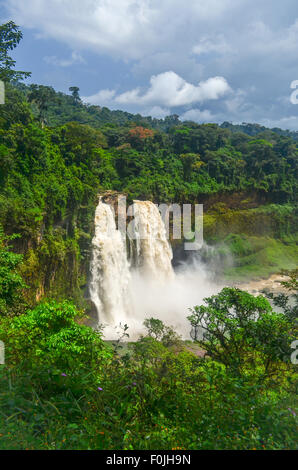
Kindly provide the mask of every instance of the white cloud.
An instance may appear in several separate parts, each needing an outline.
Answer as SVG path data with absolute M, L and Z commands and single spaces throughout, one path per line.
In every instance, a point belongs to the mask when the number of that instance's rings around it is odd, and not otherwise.
M 211 122 L 217 122 L 218 120 L 219 119 L 208 110 L 205 110 L 193 109 L 186 112 L 180 116 L 180 120 L 185 121 L 204 122 L 202 123 Z
M 246 100 L 247 93 L 244 91 L 240 89 L 239 89 L 234 92 L 234 94 L 229 99 L 225 100 L 225 104 L 229 114 L 234 115 L 242 111 L 245 109 L 247 101 Z
M 62 67 L 68 67 L 77 64 L 81 64 L 85 63 L 85 61 L 81 55 L 77 52 L 73 51 L 70 58 L 68 59 L 61 59 L 56 56 L 46 56 L 44 57 L 44 61 L 50 65 L 52 65 Z
M 279 119 L 273 120 L 275 119 L 260 119 L 259 122 L 260 124 L 270 128 L 276 128 L 274 127 L 285 129 L 294 130 L 298 131 L 298 117 L 296 116 L 287 116 Z
M 116 94 L 116 90 L 103 89 L 91 96 L 87 97 L 82 97 L 83 101 L 92 105 L 98 105 L 102 107 L 106 106 L 115 109 L 115 108 L 119 109 L 120 106 L 118 98 L 119 98 Z M 161 119 L 171 114 L 170 109 L 159 106 L 149 106 L 144 108 L 141 103 L 137 103 L 140 105 L 136 107 L 135 106 L 133 110 L 139 113 L 144 116 L 150 116 L 156 118 Z M 128 103 L 129 108 L 130 103 Z
M 6 7 L 15 20 L 22 26 L 36 29 L 41 35 L 65 42 L 72 47 L 93 49 L 95 52 L 112 54 L 123 59 L 141 59 L 144 55 L 159 51 L 162 43 L 167 49 L 171 48 L 175 42 L 177 35 L 183 39 L 185 26 L 189 25 L 195 32 L 198 25 L 216 21 L 228 11 L 235 8 L 233 0 L 187 0 L 187 4 L 177 0 L 44 0 L 6 0 Z M 244 4 L 249 0 L 238 0 L 237 4 Z
M 199 55 L 211 53 L 224 54 L 232 52 L 232 48 L 227 42 L 223 34 L 215 37 L 205 36 L 200 40 L 198 44 L 194 46 L 192 50 L 194 54 Z
M 112 104 L 113 103 L 116 92 L 115 90 L 104 89 L 91 96 L 87 97 L 82 97 L 82 100 L 92 105 L 108 106 Z
M 171 114 L 171 113 L 170 109 L 159 107 L 161 106 L 152 106 L 154 107 L 142 109 L 140 112 L 141 115 L 146 116 L 150 116 L 154 118 L 162 119 Z
M 140 46 L 136 40 L 145 36 L 155 13 L 149 6 L 150 2 L 146 0 L 39 0 L 7 0 L 7 7 L 17 22 L 22 26 L 35 29 L 45 37 L 54 38 L 77 48 L 85 48 L 100 52 L 114 53 L 123 57 L 134 58 L 141 54 Z
M 85 98 L 85 101 L 94 104 L 102 104 L 103 102 L 109 104 L 116 104 L 124 106 L 129 105 L 144 106 L 154 106 L 166 108 L 180 107 L 210 100 L 217 100 L 231 90 L 226 80 L 222 77 L 213 77 L 201 82 L 197 86 L 187 82 L 173 71 L 169 71 L 151 77 L 150 82 L 150 86 L 143 94 L 140 88 L 136 88 L 118 95 L 114 90 L 102 90 L 95 95 Z
M 267 24 L 265 19 L 251 22 L 245 30 L 243 37 L 238 44 L 238 48 L 242 47 L 245 40 L 246 46 L 246 52 L 253 54 L 256 56 L 267 54 L 272 54 L 280 56 L 287 54 L 297 54 L 298 36 L 298 20 L 293 17 L 293 22 L 285 27 L 279 28 L 277 30 L 271 27 Z

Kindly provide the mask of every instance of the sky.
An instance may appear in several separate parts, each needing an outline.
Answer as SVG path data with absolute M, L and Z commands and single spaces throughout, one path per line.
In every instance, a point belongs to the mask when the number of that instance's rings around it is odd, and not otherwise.
M 173 0 L 0 0 L 0 23 L 13 19 L 23 30 L 23 40 L 13 54 L 18 70 L 32 71 L 30 82 L 53 86 L 56 90 L 67 92 L 70 86 L 78 86 L 85 102 L 160 118 L 170 114 L 178 114 L 182 120 L 192 120 L 198 122 L 255 122 L 270 127 L 298 130 L 298 106 L 290 96 L 295 90 L 291 88 L 292 82 L 298 79 L 298 0 Z

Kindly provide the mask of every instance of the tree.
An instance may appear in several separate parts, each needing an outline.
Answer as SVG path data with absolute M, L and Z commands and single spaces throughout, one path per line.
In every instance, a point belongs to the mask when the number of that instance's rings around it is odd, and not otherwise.
M 130 143 L 131 143 L 133 147 L 140 151 L 144 150 L 144 147 L 147 142 L 151 140 L 154 136 L 154 131 L 150 129 L 146 128 L 142 126 L 134 126 L 133 128 L 129 130 L 127 138 L 129 142 Z
M 22 304 L 22 291 L 26 286 L 21 276 L 18 274 L 17 269 L 22 260 L 22 256 L 11 252 L 6 245 L 9 240 L 14 237 L 4 237 L 2 228 L 0 226 L 0 316 L 4 316 L 12 314 L 17 314 Z
M 24 96 L 20 90 L 11 84 L 5 84 L 5 104 L 0 106 L 0 130 L 8 130 L 12 126 L 16 124 L 20 124 L 25 126 L 32 122 L 32 114 L 29 103 L 24 100 Z
M 181 154 L 180 157 L 181 160 L 183 165 L 184 175 L 184 179 L 189 182 L 191 179 L 192 173 L 197 171 L 205 164 L 200 160 L 200 155 L 192 153 L 188 153 L 186 154 Z
M 75 86 L 69 88 L 69 91 L 72 92 L 72 95 L 74 99 L 75 103 L 80 103 L 81 101 L 81 99 L 79 95 L 80 88 L 79 88 Z
M 105 137 L 102 132 L 87 125 L 79 124 L 75 122 L 70 122 L 60 129 L 63 141 L 63 145 L 62 150 L 64 159 L 67 164 L 75 163 L 79 165 L 83 163 L 91 166 L 95 158 L 95 152 L 96 150 L 107 146 Z
M 148 337 L 154 338 L 156 341 L 160 341 L 165 347 L 175 346 L 179 346 L 181 342 L 181 337 L 170 327 L 165 325 L 161 320 L 154 318 L 150 318 L 144 320 L 143 324 L 147 330 L 148 334 Z
M 31 76 L 30 72 L 17 71 L 13 70 L 15 66 L 16 62 L 10 57 L 9 52 L 16 48 L 20 42 L 23 36 L 18 26 L 12 21 L 11 21 L 0 26 L 0 79 L 5 82 L 9 82 L 15 80 L 21 80 Z
M 288 295 L 284 293 L 280 293 L 276 295 L 273 293 L 265 291 L 263 292 L 266 297 L 273 301 L 273 304 L 277 307 L 281 309 L 288 320 L 293 323 L 293 328 L 296 328 L 297 333 L 298 321 L 298 269 L 293 270 L 284 270 L 280 273 L 284 276 L 287 276 L 289 279 L 281 282 L 281 284 L 289 293 Z
M 39 120 L 43 128 L 46 123 L 46 114 L 51 103 L 55 103 L 57 100 L 55 90 L 51 87 L 40 85 L 34 85 L 36 84 L 30 86 L 30 91 L 28 97 L 29 102 L 33 102 L 37 105 L 39 112 Z
M 161 320 L 153 318 L 149 318 L 151 319 L 145 319 L 144 323 L 143 324 L 147 330 L 148 334 L 148 336 L 152 337 L 157 340 L 161 340 L 162 337 L 164 333 L 165 326 L 163 322 Z
M 263 378 L 274 375 L 278 371 L 281 361 L 290 361 L 290 345 L 293 340 L 293 334 L 291 324 L 284 315 L 273 312 L 271 305 L 263 296 L 256 297 L 240 289 L 230 288 L 224 288 L 219 294 L 205 299 L 206 306 L 197 306 L 191 309 L 192 315 L 188 317 L 192 327 L 192 336 L 207 353 L 210 358 L 222 363 L 230 370 L 237 375 L 241 375 L 246 369 L 256 370 L 261 367 Z

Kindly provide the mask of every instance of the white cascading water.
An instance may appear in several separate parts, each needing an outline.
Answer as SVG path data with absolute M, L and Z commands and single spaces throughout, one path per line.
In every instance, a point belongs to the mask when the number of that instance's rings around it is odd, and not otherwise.
M 100 321 L 114 322 L 118 318 L 125 319 L 129 313 L 131 307 L 129 290 L 130 286 L 130 277 L 129 264 L 127 258 L 125 240 L 123 240 L 121 232 L 117 230 L 113 211 L 110 205 L 104 203 L 100 200 L 95 215 L 95 235 L 92 241 L 91 277 L 90 288 L 90 296 L 97 310 L 98 316 Z
M 159 211 L 156 205 L 149 201 L 134 201 L 134 219 L 129 228 L 129 231 L 133 238 L 130 244 L 135 245 L 135 250 L 136 254 L 134 264 L 136 269 L 149 280 L 153 279 L 160 282 L 170 281 L 175 278 L 172 262 L 173 255 L 172 250 L 167 239 L 167 235 L 165 227 Z
M 168 242 L 165 227 L 158 209 L 152 202 L 144 201 L 134 201 L 133 213 L 134 219 L 128 226 L 128 235 L 130 239 L 130 252 L 131 262 L 128 262 L 125 240 L 117 229 L 113 210 L 110 205 L 104 203 L 100 200 L 96 210 L 95 219 L 95 236 L 92 243 L 92 250 L 90 296 L 97 310 L 99 322 L 109 324 L 104 333 L 107 339 L 113 339 L 118 336 L 115 330 L 116 325 L 127 323 L 129 327 L 130 339 L 136 339 L 143 331 L 143 322 L 145 318 L 153 317 L 159 318 L 167 324 L 172 326 L 186 338 L 189 338 L 189 324 L 186 318 L 189 313 L 189 308 L 202 303 L 203 298 L 215 293 L 220 289 L 208 281 L 208 275 L 199 263 L 182 266 L 175 274 L 172 265 L 172 250 Z

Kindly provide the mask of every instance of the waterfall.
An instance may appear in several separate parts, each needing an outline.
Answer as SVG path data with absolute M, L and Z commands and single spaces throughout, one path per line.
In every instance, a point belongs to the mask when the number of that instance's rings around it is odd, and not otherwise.
M 132 220 L 128 218 L 127 233 L 128 244 L 130 251 L 126 250 L 126 237 L 117 228 L 113 209 L 116 205 L 114 197 L 106 197 L 100 200 L 95 212 L 95 235 L 92 242 L 90 297 L 97 310 L 99 323 L 109 325 L 104 329 L 105 337 L 109 339 L 114 339 L 118 337 L 115 327 L 126 323 L 129 327 L 130 340 L 138 338 L 143 332 L 143 320 L 150 317 L 159 318 L 167 324 L 172 326 L 186 338 L 189 338 L 189 325 L 186 318 L 189 313 L 189 308 L 201 304 L 204 298 L 219 291 L 221 287 L 215 285 L 208 280 L 209 273 L 204 268 L 201 262 L 195 257 L 193 262 L 188 261 L 185 265 L 178 266 L 175 274 L 172 265 L 172 249 L 168 242 L 166 229 L 158 209 L 152 202 L 144 201 L 135 201 L 128 215 Z
M 110 205 L 105 203 L 100 199 L 95 215 L 95 235 L 92 242 L 91 277 L 90 288 L 90 296 L 97 310 L 99 320 L 118 324 L 120 319 L 125 321 L 134 308 L 131 295 L 132 281 L 129 262 L 127 256 L 125 239 L 116 227 L 114 211 Z M 173 255 L 166 236 L 166 230 L 158 209 L 152 202 L 134 201 L 133 208 L 134 219 L 128 228 L 131 250 L 131 264 L 146 280 L 162 282 L 174 279 L 174 273 L 171 262 Z
M 120 231 L 116 229 L 115 219 L 113 210 L 111 206 L 102 202 L 100 198 L 95 215 L 95 235 L 92 241 L 91 277 L 90 288 L 90 296 L 97 310 L 98 316 L 100 321 L 115 322 L 118 318 L 125 319 L 129 313 L 130 305 L 130 295 L 129 291 L 130 283 L 130 277 L 129 264 L 127 259 L 125 242 Z
M 174 278 L 174 271 L 172 265 L 173 254 L 167 238 L 166 228 L 156 205 L 149 201 L 134 201 L 133 209 L 134 219 L 127 230 L 129 234 L 133 248 L 131 249 L 133 262 L 136 269 L 148 279 L 161 282 L 170 280 Z

